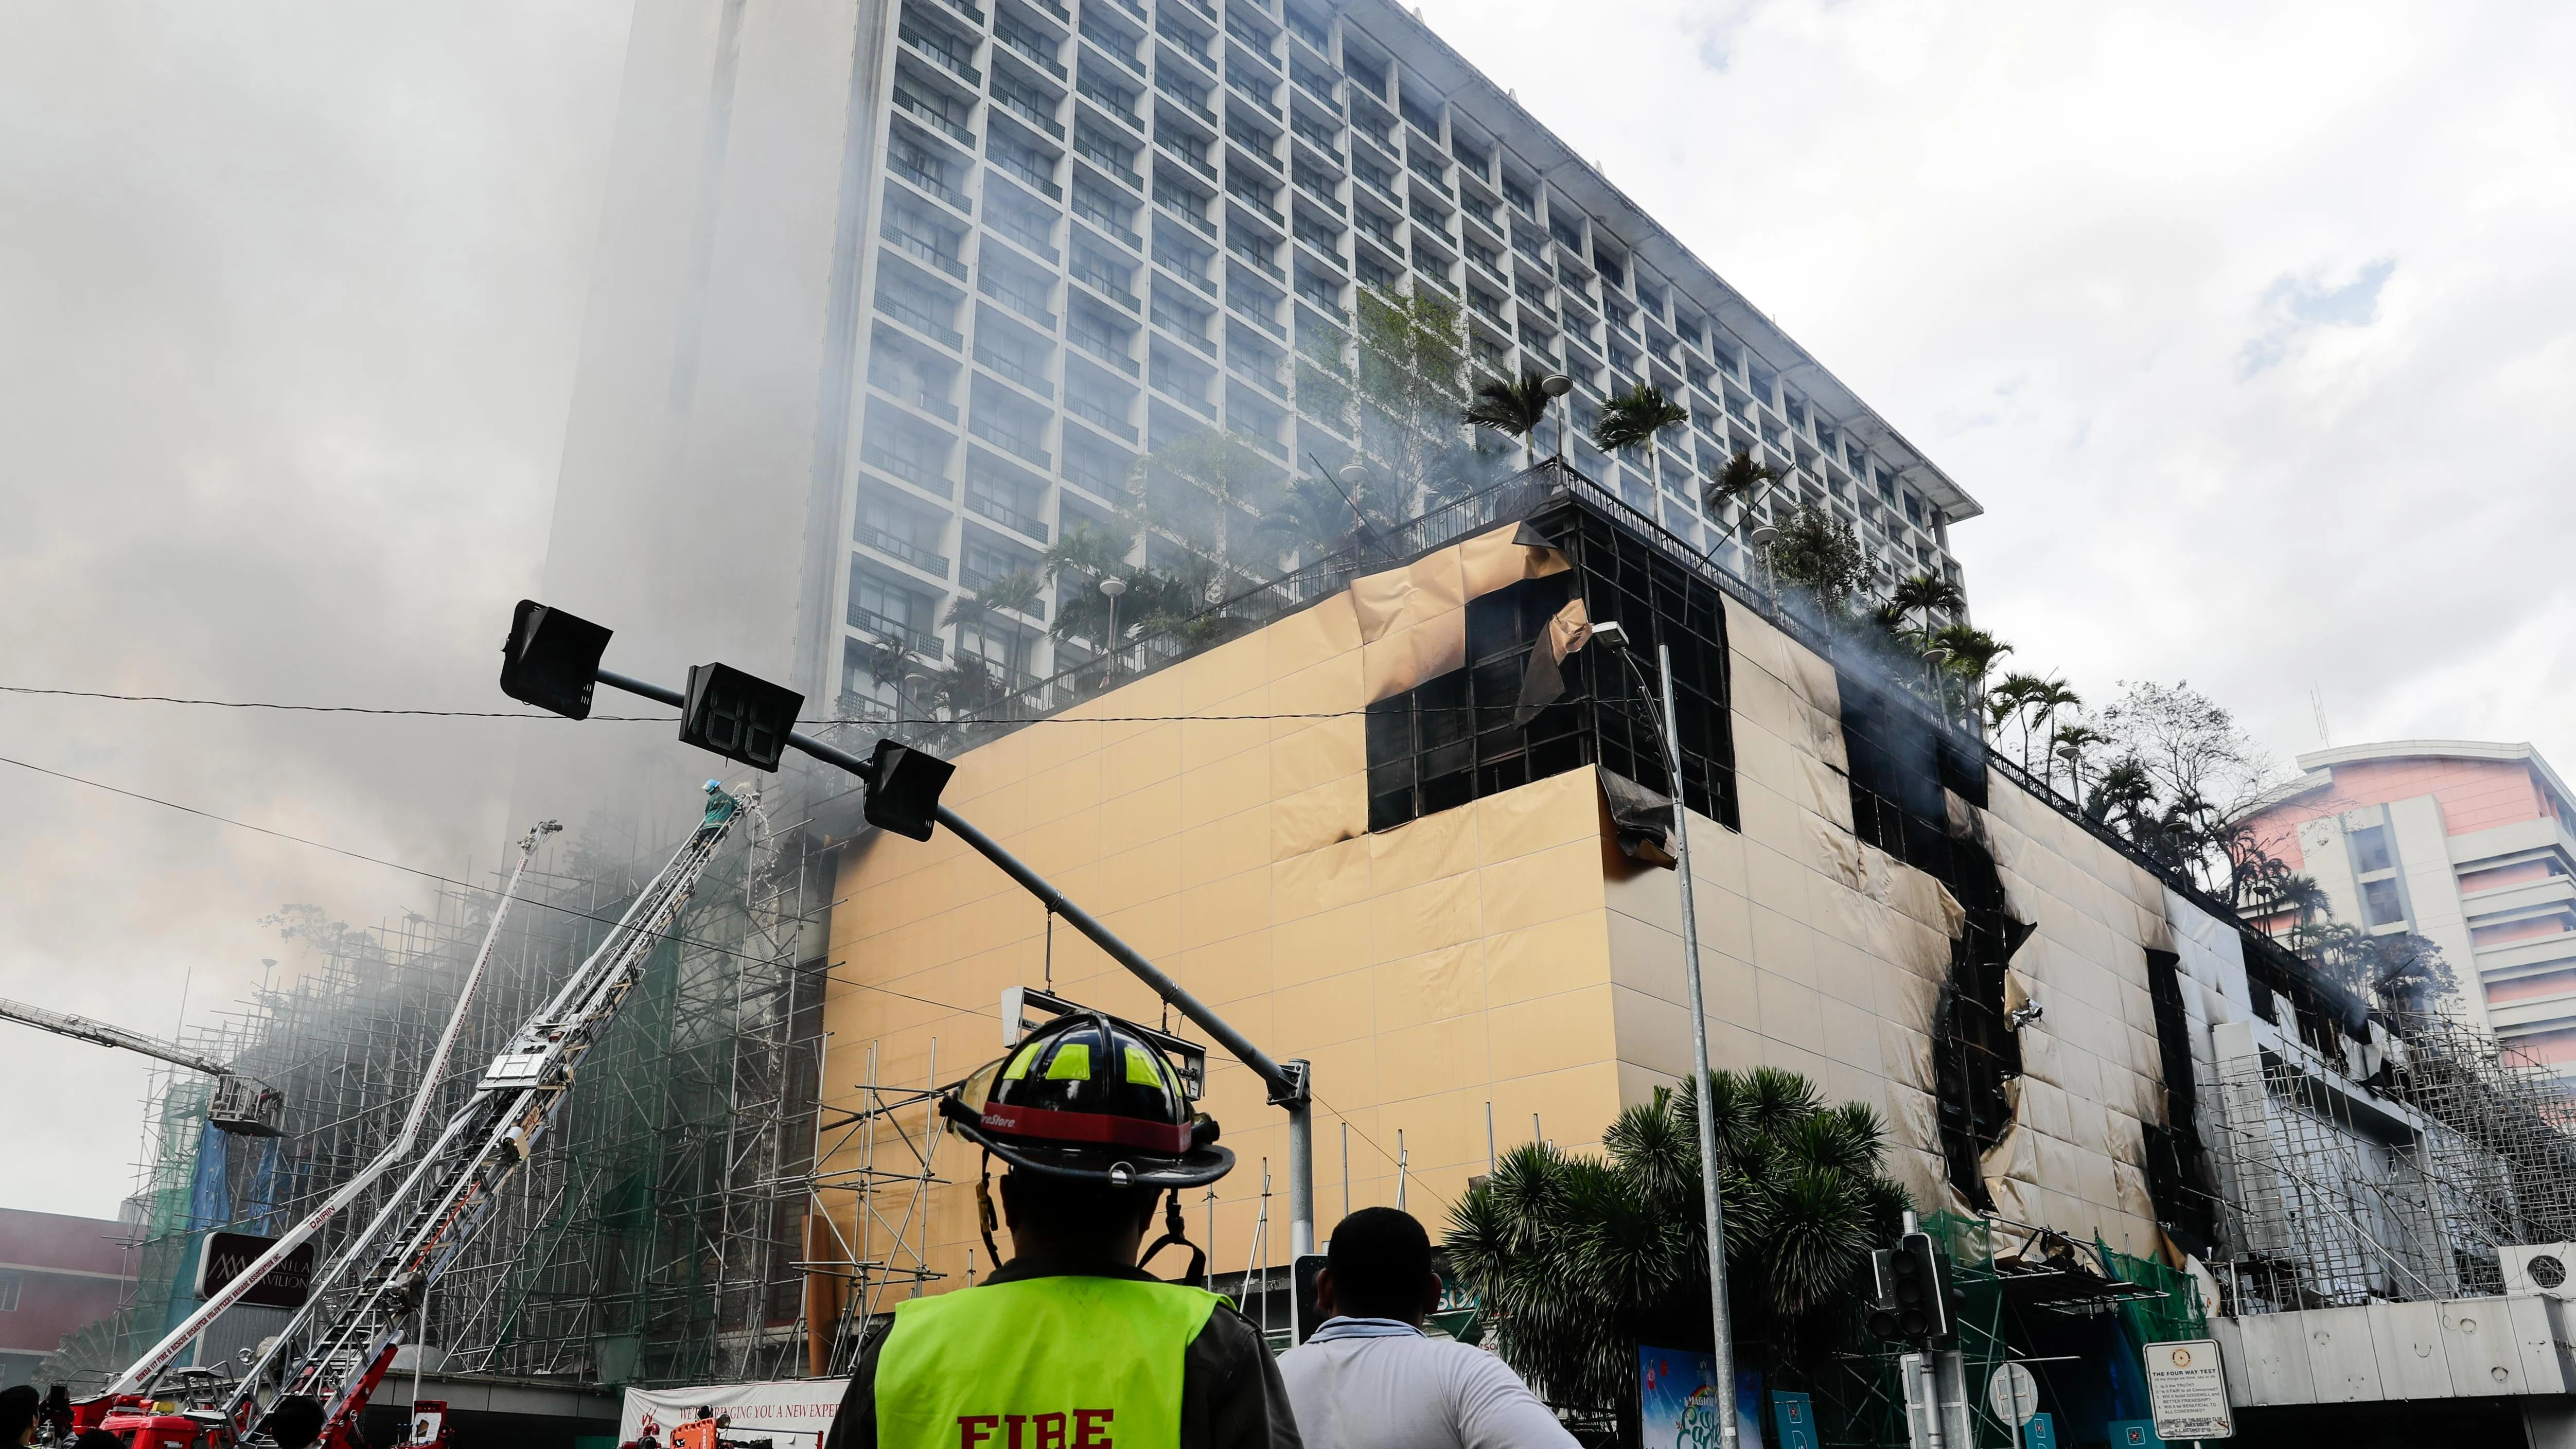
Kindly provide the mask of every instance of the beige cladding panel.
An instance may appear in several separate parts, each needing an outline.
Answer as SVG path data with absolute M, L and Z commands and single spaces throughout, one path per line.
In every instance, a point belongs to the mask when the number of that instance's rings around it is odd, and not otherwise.
M 1067 712 L 966 752 L 947 797 L 1276 1056 L 1311 1058 L 1318 1090 L 1316 1192 L 1326 1228 L 1343 1200 L 1342 1125 L 1349 1124 L 1351 1203 L 1394 1202 L 1400 1129 L 1409 1205 L 1437 1229 L 1468 1176 L 1485 1171 L 1488 1102 L 1500 1147 L 1527 1140 L 1534 1112 L 1560 1146 L 1592 1143 L 1622 1103 L 1597 782 L 1586 768 L 1370 836 L 1365 830 L 1362 628 L 1353 595 L 1342 595 Z M 880 1082 L 919 1085 L 955 1076 L 1002 1049 L 995 1004 L 1003 987 L 1052 979 L 1062 993 L 1149 1021 L 1159 1014 L 1152 995 L 1061 922 L 1051 934 L 1036 902 L 944 833 L 925 845 L 871 834 L 850 843 L 833 920 L 826 1101 L 849 1106 L 873 1047 Z M 1260 1210 L 1263 1160 L 1284 1192 L 1285 1130 L 1249 1071 L 1215 1060 L 1207 1098 L 1241 1164 L 1218 1188 L 1216 1262 L 1242 1264 Z M 973 1155 L 949 1138 L 922 1241 L 949 1287 L 962 1282 L 970 1251 L 987 1271 L 972 1221 Z M 1136 722 L 1128 716 L 1330 715 L 1298 720 Z M 1285 1261 L 1285 1198 L 1272 1199 L 1271 1258 Z M 1542 551 L 1513 548 L 1517 568 L 1544 567 Z M 1188 1205 L 1193 1234 L 1206 1222 L 1204 1201 Z M 856 1153 L 844 1143 L 830 1165 L 851 1167 Z M 855 1232 L 846 1196 L 834 1211 Z

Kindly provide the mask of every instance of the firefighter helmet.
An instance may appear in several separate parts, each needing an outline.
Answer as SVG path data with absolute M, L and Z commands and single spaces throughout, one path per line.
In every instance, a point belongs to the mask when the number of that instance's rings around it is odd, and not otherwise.
M 1008 1053 L 978 1070 L 941 1101 L 941 1111 L 965 1136 L 1018 1169 L 1048 1175 L 1159 1189 L 1203 1186 L 1225 1175 L 1235 1163 L 1231 1149 L 1217 1145 L 1218 1125 L 1211 1116 L 1194 1112 L 1173 1065 L 1135 1026 L 1102 1013 L 1083 1012 L 1058 1017 L 1033 1031 Z

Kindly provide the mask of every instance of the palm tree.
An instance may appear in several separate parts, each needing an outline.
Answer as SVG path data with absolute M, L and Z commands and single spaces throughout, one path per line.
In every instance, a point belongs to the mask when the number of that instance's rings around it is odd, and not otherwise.
M 1922 621 L 1918 632 L 1927 636 L 1932 632 L 1931 615 L 1936 612 L 1954 614 L 1964 607 L 1964 598 L 1957 585 L 1943 576 L 1927 572 L 1918 572 L 1899 581 L 1891 592 L 1890 601 L 1901 613 L 1921 613 Z
M 2025 730 L 2025 771 L 2030 768 L 2027 748 L 2029 735 L 2036 732 L 2044 738 L 2053 738 L 2053 726 L 2057 712 L 2062 708 L 2081 707 L 2081 696 L 2067 687 L 2063 679 L 2041 681 L 2040 688 L 2033 692 L 2030 703 L 2033 714 L 2033 726 Z M 2042 767 L 2047 763 L 2043 756 Z
M 2012 651 L 2012 646 L 1997 639 L 1989 633 L 1963 623 L 1953 622 L 1931 632 L 1929 640 L 1932 645 L 1947 651 L 1950 670 L 1981 689 L 1997 658 Z
M 2054 734 L 2053 753 L 2055 758 L 2066 762 L 2069 773 L 2071 798 L 2079 802 L 2083 799 L 2082 769 L 2088 751 L 2109 742 L 2108 737 L 2088 726 L 2079 723 L 2060 727 Z
M 1611 396 L 1603 404 L 1593 430 L 1592 442 L 1606 453 L 1617 453 L 1641 444 L 1647 447 L 1650 473 L 1660 464 L 1656 440 L 1663 431 L 1688 422 L 1689 411 L 1650 384 L 1640 383 L 1627 392 Z
M 1749 449 L 1739 451 L 1724 464 L 1709 484 L 1703 499 L 1705 509 L 1712 518 L 1727 504 L 1741 502 L 1745 516 L 1749 516 L 1752 505 L 1762 487 L 1777 480 L 1779 475 L 1769 464 L 1756 460 Z
M 1109 600 L 1096 589 L 1099 581 L 1113 576 L 1124 577 L 1131 569 L 1125 561 L 1134 544 L 1130 536 L 1083 521 L 1064 531 L 1040 557 L 1037 571 L 1057 593 L 1056 615 L 1049 633 L 1059 641 L 1081 637 L 1107 647 Z M 1084 582 L 1068 593 L 1063 581 L 1068 572 Z
M 1454 1266 L 1496 1312 L 1501 1354 L 1555 1404 L 1612 1406 L 1634 1392 L 1637 1344 L 1707 1341 L 1709 1291 L 1693 1084 L 1625 1109 L 1603 1134 L 1603 1157 L 1576 1156 L 1535 1143 L 1515 1149 L 1453 1209 L 1444 1241 Z M 1794 1073 L 1761 1067 L 1748 1073 L 1712 1072 L 1707 1083 L 1719 1150 L 1734 1325 L 1739 1343 L 1782 1360 L 1812 1357 L 1839 1316 L 1859 1311 L 1872 1246 L 1893 1239 L 1907 1199 L 1881 1170 L 1886 1134 L 1875 1112 L 1858 1103 L 1829 1108 L 1814 1084 Z
M 2019 721 L 2022 727 L 2022 762 L 2026 771 L 2030 765 L 2030 725 L 2023 715 L 2033 707 L 2036 696 L 2047 687 L 2047 681 L 2031 674 L 2016 672 L 2007 676 L 1986 692 L 1984 706 L 1991 732 L 1999 736 L 2006 722 Z
M 1551 400 L 1537 375 L 1524 372 L 1516 382 L 1490 378 L 1479 383 L 1461 418 L 1469 426 L 1489 428 L 1522 441 L 1525 467 L 1534 465 L 1536 430 L 1546 421 Z

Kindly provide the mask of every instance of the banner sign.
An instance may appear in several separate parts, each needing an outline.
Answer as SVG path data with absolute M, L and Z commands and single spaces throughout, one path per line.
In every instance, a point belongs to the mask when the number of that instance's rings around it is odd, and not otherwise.
M 2217 1342 L 2205 1339 L 2151 1343 L 2144 1346 L 2144 1363 L 2155 1432 L 2166 1441 L 2218 1439 L 2233 1436 L 2232 1416 Z
M 829 1429 L 849 1384 L 845 1378 L 761 1382 L 659 1390 L 626 1388 L 619 1430 L 619 1443 L 632 1443 L 649 1430 L 659 1442 L 669 1443 L 671 1429 L 698 1418 L 701 1406 L 732 1418 L 727 1437 L 776 1437 L 780 1449 L 811 1449 Z
M 200 1300 L 221 1291 L 278 1241 L 272 1237 L 223 1231 L 209 1232 L 202 1247 L 195 1289 Z M 316 1257 L 315 1244 L 308 1240 L 267 1271 L 262 1281 L 248 1290 L 238 1301 L 244 1304 L 290 1309 L 303 1307 L 309 1295 Z
M 1719 1449 L 1712 1355 L 1639 1345 L 1639 1384 L 1643 1449 Z M 1739 1449 L 1763 1449 L 1761 1377 L 1758 1370 L 1737 1369 L 1734 1384 Z

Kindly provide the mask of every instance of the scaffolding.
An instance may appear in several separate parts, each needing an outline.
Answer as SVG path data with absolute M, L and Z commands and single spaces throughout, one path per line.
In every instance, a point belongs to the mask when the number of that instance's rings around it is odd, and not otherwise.
M 2220 1286 L 2232 1313 L 2260 1313 L 2492 1294 L 2504 1291 L 2498 1247 L 2576 1238 L 2576 1147 L 2563 1088 L 2548 1069 L 2450 1017 L 2430 1013 L 2396 1018 L 2370 1061 L 2334 1064 L 2290 1041 L 2222 1065 L 2218 1083 L 2223 1110 L 2218 1156 L 2232 1185 L 2234 1255 L 2220 1266 Z
M 812 1162 L 842 1164 L 813 1172 L 804 1180 L 808 1251 L 799 1267 L 805 1274 L 805 1311 L 810 1325 L 807 1372 L 815 1376 L 845 1374 L 854 1368 L 868 1327 L 900 1297 L 917 1297 L 946 1275 L 931 1268 L 924 1249 L 933 1189 L 948 1181 L 938 1175 L 938 1152 L 948 1133 L 935 1107 L 940 1088 L 935 1040 L 923 1086 L 899 1087 L 882 1082 L 879 1044 L 870 1043 L 855 1106 L 829 1108 L 829 1120 L 817 1117 Z M 851 1211 L 835 1212 L 833 1199 L 847 1193 Z
M 828 863 L 805 821 L 777 821 L 755 809 L 654 957 L 617 1027 L 589 1060 L 561 1119 L 475 1243 L 446 1273 L 413 1331 L 432 1370 L 604 1383 L 677 1383 L 802 1373 L 801 1243 L 812 1167 L 824 972 L 820 935 Z M 205 1125 L 207 1080 L 190 1072 L 155 1076 L 133 1223 L 139 1282 L 116 1319 L 78 1334 L 41 1371 L 80 1390 L 101 1384 L 192 1309 L 195 1259 L 208 1229 L 268 1233 L 304 1214 L 392 1140 L 489 921 L 493 892 L 446 888 L 421 911 L 363 930 L 293 906 L 272 921 L 309 959 L 291 979 L 265 985 L 187 1040 L 282 1092 L 284 1136 L 236 1142 Z M 577 845 L 549 847 L 506 924 L 433 1110 L 455 1111 L 507 1037 L 593 949 L 670 848 L 595 822 Z M 285 1311 L 237 1307 L 217 1321 L 189 1361 L 213 1366 L 276 1330 Z M 326 1228 L 318 1248 L 327 1259 L 379 1206 L 390 1180 Z

